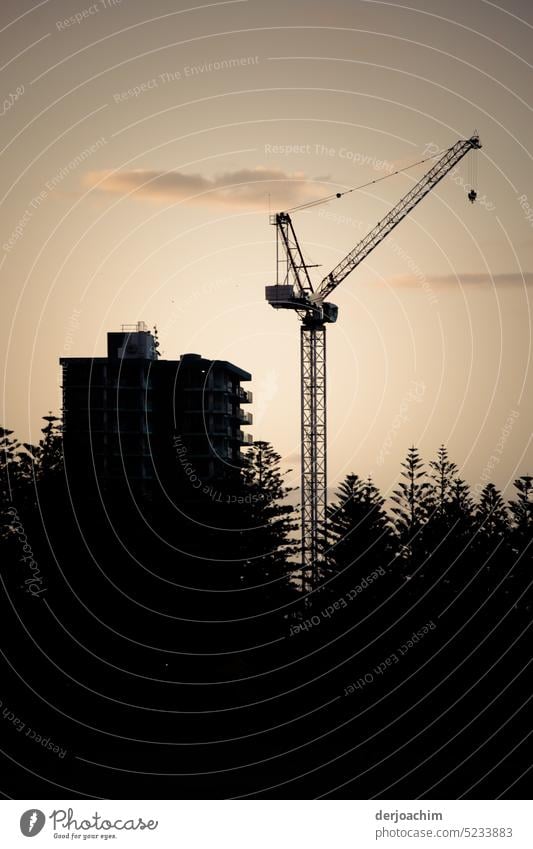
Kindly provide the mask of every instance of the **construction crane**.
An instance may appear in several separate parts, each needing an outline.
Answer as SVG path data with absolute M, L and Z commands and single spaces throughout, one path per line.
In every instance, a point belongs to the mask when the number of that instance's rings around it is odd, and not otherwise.
M 270 217 L 270 223 L 276 226 L 276 284 L 267 286 L 265 292 L 268 303 L 276 309 L 295 310 L 301 322 L 301 537 L 302 587 L 311 590 L 316 586 L 318 566 L 326 524 L 327 443 L 326 372 L 326 324 L 337 321 L 338 307 L 326 300 L 339 285 L 461 160 L 470 151 L 482 148 L 479 137 L 475 132 L 470 138 L 458 141 L 443 153 L 429 170 L 391 210 L 314 289 L 308 269 L 315 267 L 306 262 L 295 232 L 290 212 L 280 212 Z M 476 193 L 473 186 L 467 196 L 472 203 L 476 200 Z M 316 205 L 327 198 L 301 205 L 298 209 Z M 337 199 L 353 189 L 336 194 Z

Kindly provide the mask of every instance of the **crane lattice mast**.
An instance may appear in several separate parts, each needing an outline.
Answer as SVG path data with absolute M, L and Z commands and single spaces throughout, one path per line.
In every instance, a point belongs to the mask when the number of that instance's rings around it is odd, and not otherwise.
M 327 458 L 326 355 L 326 324 L 336 322 L 339 308 L 325 300 L 334 290 L 387 236 L 414 208 L 459 162 L 469 151 L 481 148 L 479 136 L 475 134 L 468 139 L 460 140 L 442 154 L 438 160 L 412 188 L 390 211 L 318 285 L 314 291 L 309 271 L 312 266 L 305 259 L 288 212 L 281 212 L 271 216 L 270 222 L 277 227 L 277 277 L 275 285 L 266 287 L 266 299 L 275 309 L 294 309 L 301 320 L 301 485 L 302 583 L 304 590 L 315 588 L 318 576 L 318 565 L 322 552 L 326 524 Z M 473 201 L 476 196 L 472 189 L 468 198 Z

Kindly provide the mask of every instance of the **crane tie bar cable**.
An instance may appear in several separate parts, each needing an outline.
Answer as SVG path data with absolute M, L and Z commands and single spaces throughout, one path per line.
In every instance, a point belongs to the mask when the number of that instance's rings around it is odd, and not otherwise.
M 328 202 L 333 199 L 339 199 L 345 195 L 365 188 L 380 182 L 388 178 L 404 172 L 424 163 L 440 156 L 444 153 L 444 149 L 434 154 L 402 168 L 368 182 L 341 192 L 333 193 L 331 195 L 301 204 L 286 210 L 286 212 L 292 212 L 310 208 Z

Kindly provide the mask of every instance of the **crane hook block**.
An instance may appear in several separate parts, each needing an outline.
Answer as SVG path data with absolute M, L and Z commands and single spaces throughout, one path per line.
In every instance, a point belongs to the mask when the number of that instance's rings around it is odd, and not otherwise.
M 475 202 L 477 197 L 477 192 L 473 189 L 469 191 L 468 195 L 468 199 L 469 199 L 471 203 L 474 203 Z

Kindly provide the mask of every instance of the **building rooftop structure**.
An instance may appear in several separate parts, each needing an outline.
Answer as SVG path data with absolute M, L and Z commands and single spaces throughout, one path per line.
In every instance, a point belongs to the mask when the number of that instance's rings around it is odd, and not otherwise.
M 100 486 L 125 478 L 128 483 L 154 481 L 164 483 L 187 464 L 200 480 L 208 480 L 240 467 L 242 463 L 241 448 L 252 443 L 252 436 L 240 429 L 252 423 L 252 416 L 242 408 L 252 402 L 252 394 L 240 385 L 252 379 L 248 372 L 227 361 L 211 360 L 194 353 L 182 354 L 178 360 L 159 359 L 157 337 L 142 321 L 134 325 L 123 325 L 120 331 L 107 333 L 107 357 L 70 357 L 61 359 L 62 373 L 64 441 L 67 474 L 86 475 L 92 471 Z

